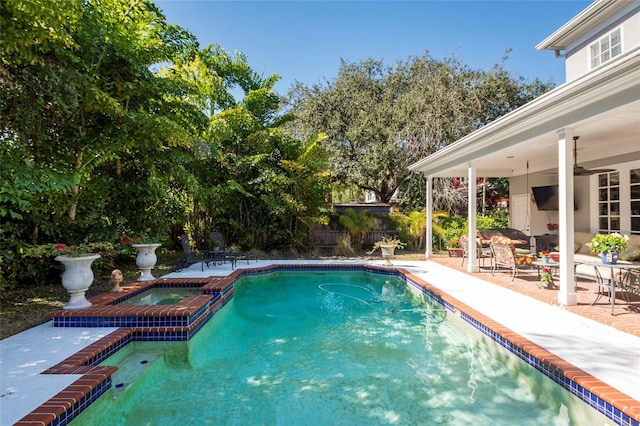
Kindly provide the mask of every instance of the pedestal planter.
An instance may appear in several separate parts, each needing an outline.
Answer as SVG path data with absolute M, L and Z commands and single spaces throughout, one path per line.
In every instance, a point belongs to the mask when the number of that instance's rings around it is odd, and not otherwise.
M 155 279 L 151 272 L 157 261 L 155 250 L 162 245 L 159 243 L 154 243 L 152 244 L 132 244 L 132 247 L 136 249 L 138 253 L 136 259 L 136 263 L 141 272 L 141 276 L 136 281 L 146 281 Z
M 380 246 L 381 252 L 383 258 L 388 258 L 394 256 L 395 248 L 395 246 Z
M 70 300 L 62 309 L 80 309 L 90 307 L 91 303 L 86 299 L 85 294 L 94 280 L 94 275 L 90 265 L 101 256 L 97 254 L 86 254 L 74 257 L 63 255 L 55 257 L 55 260 L 60 262 L 65 266 L 65 270 L 62 275 L 61 280 L 64 287 L 70 294 Z

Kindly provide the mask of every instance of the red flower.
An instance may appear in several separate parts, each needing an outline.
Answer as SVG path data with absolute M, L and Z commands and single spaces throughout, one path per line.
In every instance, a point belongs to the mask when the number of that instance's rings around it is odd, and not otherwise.
M 55 246 L 55 249 L 59 250 L 63 250 L 65 249 L 65 245 L 63 244 L 59 244 Z

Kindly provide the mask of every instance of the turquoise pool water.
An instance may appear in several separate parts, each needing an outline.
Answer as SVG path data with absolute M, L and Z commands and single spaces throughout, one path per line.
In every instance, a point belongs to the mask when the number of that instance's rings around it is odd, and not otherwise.
M 238 425 L 367 425 L 390 424 L 417 425 L 610 425 L 608 420 L 528 365 L 432 302 L 425 301 L 399 278 L 366 272 L 331 271 L 327 272 L 281 272 L 244 278 L 238 281 L 233 300 L 213 317 L 191 341 L 171 343 L 133 343 L 103 363 L 122 367 L 114 377 L 114 387 L 72 422 L 83 425 L 199 425 L 203 424 Z

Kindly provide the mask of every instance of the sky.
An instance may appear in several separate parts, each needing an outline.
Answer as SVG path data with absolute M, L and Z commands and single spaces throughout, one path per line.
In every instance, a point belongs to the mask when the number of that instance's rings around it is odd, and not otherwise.
M 285 94 L 296 80 L 308 86 L 335 78 L 342 60 L 357 62 L 371 58 L 381 60 L 387 65 L 426 54 L 437 60 L 454 57 L 471 68 L 489 70 L 503 59 L 508 48 L 512 50 L 503 66 L 515 77 L 523 76 L 528 81 L 536 78 L 561 84 L 565 82 L 564 61 L 555 57 L 554 51 L 539 51 L 534 47 L 588 6 L 592 1 L 572 0 L 540 1 L 531 0 L 471 1 L 452 0 L 444 1 L 273 1 L 155 0 L 169 23 L 180 25 L 194 34 L 203 48 L 210 44 L 218 44 L 227 51 L 244 53 L 251 68 L 263 76 L 278 74 L 281 78 L 274 88 L 280 94 Z

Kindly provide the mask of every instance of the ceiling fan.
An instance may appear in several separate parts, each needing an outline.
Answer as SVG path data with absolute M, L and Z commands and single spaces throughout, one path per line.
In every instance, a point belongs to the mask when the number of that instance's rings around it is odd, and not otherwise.
M 577 158 L 577 141 L 579 138 L 579 136 L 573 136 L 574 146 L 574 159 L 573 176 L 589 176 L 595 174 L 612 172 L 616 169 L 587 169 L 583 167 L 578 165 Z

